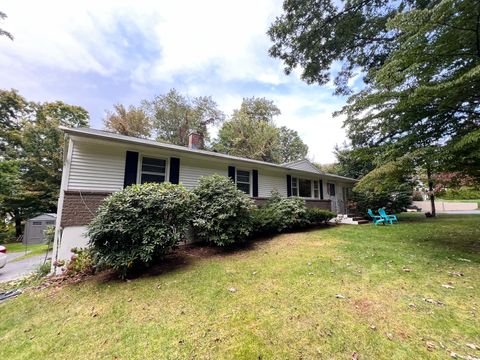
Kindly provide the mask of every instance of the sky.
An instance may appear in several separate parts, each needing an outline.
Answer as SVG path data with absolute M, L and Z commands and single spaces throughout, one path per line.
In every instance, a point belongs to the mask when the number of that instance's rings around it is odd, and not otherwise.
M 0 23 L 0 27 L 12 33 L 16 39 L 0 38 L 0 89 L 16 89 L 29 100 L 42 101 L 60 100 L 70 104 L 82 106 L 90 112 L 90 126 L 102 130 L 105 111 L 112 109 L 113 104 L 138 105 L 142 99 L 150 99 L 173 88 L 189 96 L 211 96 L 228 116 L 234 109 L 239 107 L 243 97 L 264 97 L 274 101 L 282 113 L 276 120 L 277 125 L 295 129 L 309 148 L 309 159 L 321 163 L 332 163 L 335 159 L 332 151 L 336 143 L 340 145 L 346 140 L 341 117 L 333 118 L 332 113 L 342 107 L 346 99 L 332 94 L 332 85 L 308 85 L 301 80 L 297 70 L 288 76 L 284 74 L 282 61 L 269 57 L 268 50 L 271 44 L 266 32 L 273 21 L 282 11 L 282 1 L 266 0 L 138 1 L 107 0 L 97 1 L 46 1 L 2 0 L 0 10 L 9 17 Z

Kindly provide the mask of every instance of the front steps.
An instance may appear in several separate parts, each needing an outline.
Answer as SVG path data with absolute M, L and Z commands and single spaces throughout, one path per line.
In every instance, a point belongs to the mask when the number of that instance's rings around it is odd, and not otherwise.
M 368 224 L 370 220 L 368 220 L 363 217 L 357 215 L 351 214 L 338 214 L 336 218 L 332 221 L 334 221 L 339 224 L 346 224 L 353 225 Z

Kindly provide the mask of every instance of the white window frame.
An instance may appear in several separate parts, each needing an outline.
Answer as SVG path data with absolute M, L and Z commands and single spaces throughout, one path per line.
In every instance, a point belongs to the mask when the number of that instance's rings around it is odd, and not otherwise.
M 298 181 L 298 177 L 291 177 L 291 196 L 295 197 L 299 197 Z M 295 195 L 294 193 L 294 188 L 296 193 Z
M 240 169 L 236 168 L 235 171 L 235 182 L 236 186 L 239 182 L 238 181 L 238 171 L 248 172 L 249 174 L 249 184 L 248 182 L 249 187 L 249 191 L 247 195 L 252 196 L 252 171 L 250 170 Z M 247 183 L 242 181 L 241 184 L 247 184 Z M 238 187 L 237 188 L 238 190 Z
M 313 180 L 312 183 L 312 195 L 314 199 L 320 199 L 320 181 L 318 180 Z M 315 196 L 315 191 L 317 191 L 317 196 Z M 315 186 L 315 185 L 317 185 L 316 189 Z
M 143 172 L 142 171 L 143 158 L 145 157 L 147 158 L 151 158 L 165 161 L 165 181 L 163 182 L 169 182 L 169 163 L 168 158 L 156 156 L 157 155 L 144 154 L 140 154 L 137 169 L 137 184 L 141 184 L 141 180 Z M 161 175 L 160 173 L 146 172 L 145 171 L 146 174 Z

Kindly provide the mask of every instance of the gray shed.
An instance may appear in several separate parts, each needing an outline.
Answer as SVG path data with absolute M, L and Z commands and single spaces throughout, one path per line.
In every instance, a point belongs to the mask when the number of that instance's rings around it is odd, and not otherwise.
M 25 226 L 25 231 L 24 236 L 22 242 L 24 244 L 40 244 L 44 242 L 44 236 L 43 232 L 47 226 L 55 226 L 56 218 L 56 214 L 52 213 L 45 213 L 27 220 Z

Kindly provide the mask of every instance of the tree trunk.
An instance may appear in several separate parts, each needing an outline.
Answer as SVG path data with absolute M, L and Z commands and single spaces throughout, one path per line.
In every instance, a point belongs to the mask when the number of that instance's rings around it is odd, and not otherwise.
M 431 174 L 430 169 L 427 169 L 427 177 L 429 189 L 429 194 L 431 205 L 431 213 L 432 217 L 436 217 L 435 198 L 433 188 L 433 181 L 431 177 Z
M 17 238 L 22 235 L 22 230 L 20 214 L 18 209 L 17 208 L 14 212 L 15 227 L 15 231 L 16 235 Z

